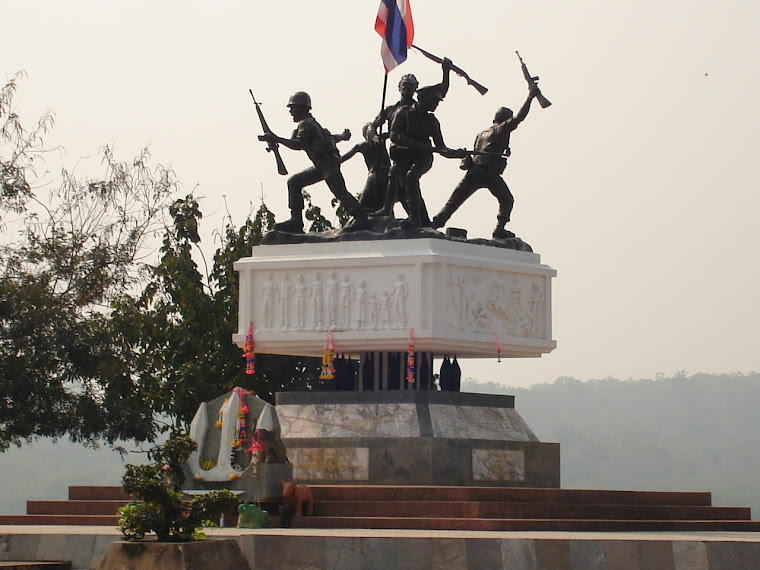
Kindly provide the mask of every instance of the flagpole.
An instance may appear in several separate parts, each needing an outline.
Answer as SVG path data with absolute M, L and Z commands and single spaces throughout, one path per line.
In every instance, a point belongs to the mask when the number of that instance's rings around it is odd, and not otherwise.
M 385 122 L 385 118 L 383 115 L 385 107 L 387 90 L 388 77 L 388 73 L 385 71 L 383 86 L 380 112 L 379 116 L 381 120 L 378 131 L 378 142 L 376 164 L 376 170 L 380 169 L 381 159 L 385 145 L 382 137 L 383 131 L 383 126 Z M 386 200 L 384 195 L 383 208 Z M 387 193 L 387 188 L 385 188 L 383 193 Z
M 382 133 L 383 125 L 385 121 L 383 115 L 382 117 L 385 107 L 386 98 L 387 90 L 388 76 L 387 72 L 384 75 L 384 79 L 383 86 L 380 112 L 380 116 L 382 120 L 379 127 L 378 137 L 382 138 Z

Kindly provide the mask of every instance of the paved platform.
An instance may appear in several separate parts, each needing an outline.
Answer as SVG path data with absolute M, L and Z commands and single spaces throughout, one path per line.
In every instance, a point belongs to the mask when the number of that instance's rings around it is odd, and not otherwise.
M 760 568 L 760 534 L 751 532 L 513 532 L 350 529 L 249 529 L 224 528 L 207 530 L 209 538 L 236 538 L 252 568 L 263 569 L 299 568 L 372 569 L 461 569 L 510 568 L 537 570 L 546 568 L 574 570 L 601 569 L 638 569 L 709 570 L 743 568 Z M 122 538 L 117 528 L 77 526 L 0 525 L 0 561 L 71 560 L 73 569 L 95 568 L 110 543 Z

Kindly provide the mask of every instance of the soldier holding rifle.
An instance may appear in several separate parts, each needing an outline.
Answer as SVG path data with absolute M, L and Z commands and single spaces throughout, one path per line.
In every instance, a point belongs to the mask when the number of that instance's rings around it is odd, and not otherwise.
M 529 111 L 531 102 L 537 95 L 538 88 L 534 82 L 529 84 L 529 96 L 516 116 L 510 108 L 501 107 L 497 110 L 491 127 L 481 132 L 475 139 L 474 150 L 463 162 L 461 168 L 467 171 L 440 212 L 432 219 L 433 228 L 442 228 L 455 211 L 478 189 L 487 188 L 499 202 L 496 227 L 493 232 L 494 239 L 506 239 L 515 235 L 505 229 L 505 224 L 509 221 L 514 202 L 513 197 L 506 183 L 501 176 L 507 164 L 507 158 L 510 154 L 509 142 L 511 134 L 526 117 Z
M 395 195 L 397 183 L 405 187 L 405 197 L 404 206 L 408 215 L 405 225 L 412 227 L 424 227 L 430 225 L 424 202 L 421 195 L 420 177 L 432 168 L 434 151 L 448 158 L 463 158 L 463 152 L 447 148 L 443 139 L 439 122 L 433 113 L 442 99 L 438 85 L 418 89 L 418 101 L 411 106 L 400 109 L 394 117 L 390 127 L 391 155 L 393 162 L 391 170 L 388 195 Z
M 414 95 L 418 88 L 419 83 L 415 76 L 411 74 L 403 75 L 399 83 L 399 91 L 402 97 L 398 102 L 385 108 L 372 123 L 372 130 L 376 131 L 387 121 L 389 130 L 395 116 L 401 109 L 408 108 L 415 104 Z M 393 216 L 393 207 L 398 200 L 405 204 L 405 185 L 403 179 L 398 178 L 399 174 L 397 168 L 391 167 L 389 183 L 384 192 L 384 199 L 379 210 L 374 211 L 371 215 L 376 216 Z M 445 57 L 441 62 L 443 73 L 442 82 L 426 89 L 435 90 L 439 96 L 439 100 L 443 100 L 448 92 L 450 81 L 450 72 L 452 68 L 452 61 Z
M 281 144 L 293 150 L 304 150 L 314 166 L 292 176 L 287 180 L 288 196 L 288 203 L 291 213 L 289 220 L 275 224 L 274 229 L 280 231 L 299 234 L 304 232 L 302 212 L 304 207 L 303 191 L 305 187 L 324 180 L 332 192 L 344 208 L 354 219 L 344 230 L 355 231 L 363 229 L 370 229 L 370 225 L 356 198 L 348 192 L 340 167 L 340 156 L 335 144 L 336 140 L 347 140 L 350 134 L 347 130 L 341 135 L 332 135 L 315 120 L 311 113 L 311 98 L 306 92 L 296 92 L 289 100 L 288 107 L 293 120 L 298 124 L 290 139 L 282 138 L 269 131 L 258 137 L 264 142 Z
M 463 162 L 461 169 L 468 170 L 440 212 L 434 217 L 432 225 L 436 228 L 442 228 L 455 211 L 478 189 L 487 188 L 499 201 L 499 210 L 497 216 L 497 224 L 492 235 L 494 239 L 507 239 L 515 235 L 504 228 L 509 219 L 515 201 L 506 183 L 501 176 L 507 164 L 507 158 L 511 153 L 509 145 L 511 134 L 526 117 L 533 99 L 537 99 L 542 109 L 550 106 L 551 102 L 543 96 L 537 84 L 539 77 L 531 75 L 520 55 L 516 52 L 521 65 L 523 75 L 529 87 L 529 96 L 515 117 L 511 109 L 502 107 L 497 110 L 492 126 L 479 134 L 476 138 L 473 151 Z

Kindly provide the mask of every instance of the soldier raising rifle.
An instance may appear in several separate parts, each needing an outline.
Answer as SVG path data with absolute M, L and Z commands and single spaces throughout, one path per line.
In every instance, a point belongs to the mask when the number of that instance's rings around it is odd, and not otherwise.
M 442 228 L 455 211 L 478 189 L 487 187 L 499 203 L 496 227 L 493 232 L 493 237 L 497 239 L 506 239 L 515 235 L 505 229 L 505 224 L 509 221 L 514 202 L 513 197 L 506 183 L 501 176 L 507 164 L 507 158 L 510 154 L 509 142 L 511 134 L 526 117 L 529 111 L 531 102 L 537 95 L 538 89 L 535 83 L 530 83 L 528 98 L 515 116 L 510 108 L 501 107 L 497 110 L 491 127 L 481 132 L 475 139 L 473 156 L 465 158 L 461 167 L 467 171 L 440 212 L 432 219 L 433 228 Z

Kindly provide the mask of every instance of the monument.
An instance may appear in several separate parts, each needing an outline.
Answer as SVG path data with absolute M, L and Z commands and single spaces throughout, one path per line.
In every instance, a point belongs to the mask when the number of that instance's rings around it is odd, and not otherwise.
M 256 353 L 322 357 L 322 378 L 335 388 L 329 391 L 278 394 L 272 412 L 292 476 L 305 483 L 356 484 L 560 487 L 559 444 L 540 442 L 514 408 L 514 397 L 460 393 L 459 388 L 460 362 L 474 358 L 510 359 L 542 356 L 555 348 L 551 324 L 551 280 L 556 274 L 527 243 L 506 229 L 514 200 L 501 176 L 509 154 L 509 135 L 526 116 L 533 100 L 542 96 L 533 77 L 526 73 L 529 95 L 517 115 L 500 107 L 492 128 L 480 134 L 473 151 L 446 148 L 434 111 L 449 90 L 449 72 L 465 73 L 446 58 L 437 58 L 443 69 L 442 84 L 420 88 L 412 75 L 403 76 L 399 86 L 403 98 L 364 126 L 364 152 L 369 171 L 368 196 L 351 195 L 340 172 L 341 158 L 334 143 L 347 135 L 332 135 L 311 116 L 311 96 L 298 90 L 286 104 L 296 127 L 290 139 L 273 134 L 260 113 L 265 134 L 259 137 L 276 155 L 279 172 L 286 171 L 277 146 L 306 151 L 314 166 L 287 179 L 290 218 L 276 225 L 251 253 L 234 264 L 240 276 L 238 331 L 232 339 L 243 349 L 254 342 Z M 479 188 L 488 188 L 500 203 L 497 226 L 490 238 L 468 239 L 464 230 L 439 231 L 458 207 Z M 420 178 L 433 167 L 435 155 L 466 160 L 467 174 L 440 215 L 430 221 L 423 197 Z M 353 219 L 345 227 L 324 232 L 306 232 L 303 224 L 301 189 L 323 180 Z M 380 161 L 390 156 L 389 174 L 377 177 L 369 148 Z M 224 468 L 219 464 L 207 473 L 194 467 L 196 483 Z M 392 205 L 399 201 L 408 217 L 396 220 Z M 389 138 L 382 134 L 382 125 L 388 124 Z M 251 494 L 251 485 L 235 483 Z
M 377 239 L 258 246 L 235 266 L 240 275 L 239 333 L 233 338 L 242 348 L 249 325 L 254 322 L 256 352 L 321 357 L 328 349 L 335 357 L 334 392 L 277 393 L 276 413 L 294 477 L 310 483 L 418 484 L 559 487 L 559 449 L 557 444 L 541 443 L 514 409 L 514 397 L 459 393 L 449 389 L 442 369 L 439 387 L 433 382 L 437 364 L 472 358 L 504 358 L 537 357 L 555 348 L 551 330 L 551 279 L 556 273 L 534 253 L 463 240 L 420 237 L 405 239 Z M 284 311 L 276 314 L 268 309 L 267 295 L 274 297 L 278 291 Z M 288 286 L 307 278 L 312 282 L 299 293 Z

